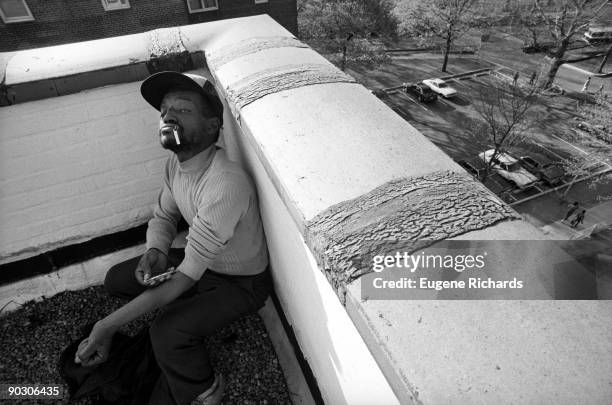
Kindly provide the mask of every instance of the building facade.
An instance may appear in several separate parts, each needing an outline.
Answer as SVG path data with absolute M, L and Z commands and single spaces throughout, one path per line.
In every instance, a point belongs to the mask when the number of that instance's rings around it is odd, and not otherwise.
M 0 52 L 20 50 L 132 34 L 159 28 L 170 27 L 259 14 L 267 14 L 297 36 L 297 17 L 296 0 L 0 0 Z

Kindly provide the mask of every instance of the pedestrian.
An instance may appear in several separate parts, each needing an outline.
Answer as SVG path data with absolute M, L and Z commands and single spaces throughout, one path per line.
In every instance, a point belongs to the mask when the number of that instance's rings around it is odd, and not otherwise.
M 591 76 L 589 76 L 585 82 L 581 90 L 581 92 L 585 92 L 587 91 L 591 80 Z
M 535 80 L 537 76 L 536 71 L 533 71 L 530 77 L 529 84 L 529 85 L 533 85 L 535 82 Z
M 577 201 L 567 206 L 568 209 L 565 216 L 563 220 L 564 221 L 568 220 L 573 213 L 579 208 L 579 204 Z
M 518 71 L 516 71 L 513 78 L 513 85 L 517 85 L 520 74 Z
M 601 84 L 598 90 L 598 100 L 600 103 L 604 101 L 604 84 Z
M 571 227 L 574 228 L 576 228 L 578 224 L 584 223 L 583 222 L 586 211 L 585 209 L 582 209 L 574 218 L 571 223 Z
M 161 189 L 146 234 L 146 251 L 143 255 L 113 266 L 106 274 L 105 286 L 109 294 L 132 300 L 95 324 L 88 338 L 82 341 L 75 355 L 75 362 L 87 367 L 95 366 L 108 360 L 113 336 L 122 325 L 158 308 L 164 307 L 149 328 L 150 341 L 161 373 L 150 395 L 149 405 L 220 404 L 225 384 L 224 377 L 214 370 L 205 343 L 205 338 L 244 315 L 254 313 L 262 307 L 272 288 L 272 282 L 268 268 L 268 253 L 254 185 L 242 167 L 228 159 L 224 150 L 216 146 L 223 122 L 223 106 L 211 82 L 201 76 L 168 71 L 154 74 L 142 83 L 140 91 L 144 99 L 159 112 L 159 140 L 163 148 L 171 152 L 166 162 Z M 189 224 L 186 249 L 170 249 L 181 217 Z

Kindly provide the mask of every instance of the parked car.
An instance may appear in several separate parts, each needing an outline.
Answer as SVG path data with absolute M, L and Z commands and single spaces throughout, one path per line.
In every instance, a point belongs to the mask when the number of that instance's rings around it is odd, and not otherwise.
M 437 98 L 437 94 L 427 86 L 421 83 L 417 83 L 411 84 L 406 83 L 404 86 L 406 93 L 410 94 L 416 97 L 419 101 L 424 102 L 434 102 Z
M 521 164 L 529 171 L 538 175 L 543 181 L 552 186 L 559 184 L 565 175 L 565 172 L 563 166 L 560 162 L 548 162 L 544 163 L 529 156 L 524 156 L 520 158 Z
M 612 24 L 607 26 L 598 26 L 590 27 L 584 34 L 584 39 L 590 44 L 598 44 L 612 42 Z
M 484 181 L 483 184 L 496 195 L 500 195 L 511 190 L 514 186 L 514 184 L 505 179 L 495 172 L 491 172 Z M 482 182 L 481 178 L 485 169 L 484 164 L 481 160 L 474 160 L 470 161 L 460 160 L 456 162 L 461 166 L 476 179 Z
M 422 81 L 422 83 L 429 87 L 433 91 L 445 98 L 449 98 L 455 96 L 456 96 L 457 92 L 454 88 L 450 87 L 446 82 L 441 79 L 427 79 Z
M 516 184 L 519 188 L 524 189 L 534 184 L 538 179 L 535 175 L 523 168 L 518 160 L 507 153 L 501 151 L 493 160 L 492 159 L 495 150 L 492 149 L 479 153 L 479 157 L 486 165 L 492 160 L 492 162 L 491 166 L 504 178 Z

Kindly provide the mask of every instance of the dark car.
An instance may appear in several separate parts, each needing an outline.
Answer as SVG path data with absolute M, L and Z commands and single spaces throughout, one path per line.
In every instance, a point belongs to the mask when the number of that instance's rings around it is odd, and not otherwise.
M 514 188 L 514 184 L 500 176 L 497 172 L 491 172 L 483 183 L 490 191 L 497 195 L 501 195 L 513 189 Z M 473 161 L 460 160 L 456 162 L 461 166 L 477 180 L 481 181 L 481 177 L 484 173 L 485 168 L 483 161 L 474 159 Z
M 559 162 L 548 162 L 544 163 L 529 156 L 523 156 L 520 160 L 522 165 L 529 171 L 537 175 L 543 181 L 552 186 L 559 184 L 565 175 L 565 171 L 562 164 Z
M 411 94 L 416 97 L 419 101 L 424 102 L 434 102 L 437 98 L 437 94 L 427 86 L 421 83 L 416 83 L 412 84 L 405 84 L 405 91 L 409 94 Z

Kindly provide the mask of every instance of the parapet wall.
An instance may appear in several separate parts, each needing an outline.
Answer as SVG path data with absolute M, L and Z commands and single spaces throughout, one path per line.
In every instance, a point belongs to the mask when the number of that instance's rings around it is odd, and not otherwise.
M 26 49 L 91 40 L 104 37 L 123 36 L 164 27 L 170 27 L 201 23 L 217 20 L 261 14 L 267 14 L 292 32 L 297 33 L 297 13 L 295 0 L 268 0 L 264 1 L 246 0 L 225 0 L 218 2 L 219 8 L 202 12 L 189 13 L 186 0 L 168 0 L 128 1 L 129 8 L 105 11 L 101 0 L 60 1 L 54 0 L 28 0 L 27 4 L 35 20 L 8 24 L 0 21 L 0 50 L 15 50 Z
M 374 231 L 366 225 L 376 224 L 380 236 L 419 238 L 420 232 L 432 227 L 437 239 L 452 237 L 468 240 L 537 240 L 545 237 L 482 187 L 466 180 L 465 172 L 421 134 L 363 87 L 333 68 L 321 55 L 293 40 L 291 35 L 267 16 L 181 27 L 191 52 L 204 51 L 212 75 L 226 100 L 225 142 L 233 157 L 243 162 L 257 182 L 277 292 L 327 403 L 367 404 L 372 403 L 513 403 L 517 402 L 602 403 L 612 395 L 608 377 L 612 372 L 612 305 L 602 301 L 365 301 L 361 296 L 359 277 L 340 277 L 353 272 L 343 261 L 342 252 L 361 245 L 336 243 L 360 239 L 358 230 Z M 554 296 L 552 269 L 535 253 L 544 266 L 538 274 L 524 275 Z M 399 214 L 406 203 L 424 204 L 407 219 Z M 348 223 L 338 216 L 365 211 L 356 223 Z M 446 196 L 453 196 L 455 204 L 445 212 L 439 208 Z M 412 200 L 409 192 L 425 183 L 420 199 Z M 42 65 L 33 71 L 20 73 L 21 80 L 41 74 Z M 461 191 L 474 193 L 476 204 L 470 204 Z M 429 212 L 441 213 L 438 222 L 425 218 Z M 511 273 L 512 261 L 497 263 Z M 142 114 L 140 120 L 154 124 L 154 118 Z M 453 212 L 472 219 L 459 222 Z M 329 228 L 330 217 L 338 226 Z M 115 149 L 109 156 L 122 154 Z

